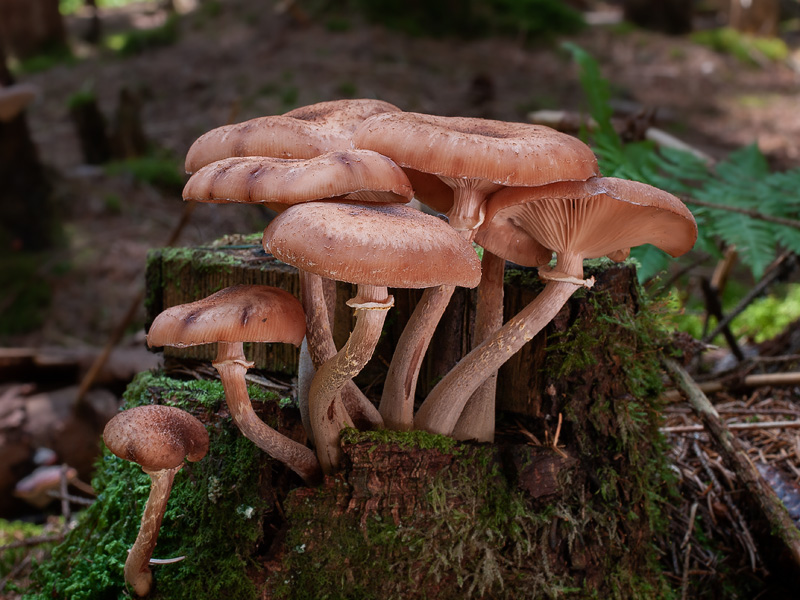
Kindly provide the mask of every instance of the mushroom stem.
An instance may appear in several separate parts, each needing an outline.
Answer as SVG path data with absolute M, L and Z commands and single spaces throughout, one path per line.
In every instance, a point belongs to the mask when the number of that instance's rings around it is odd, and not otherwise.
M 311 385 L 309 400 L 311 421 L 318 457 L 323 470 L 327 475 L 340 467 L 343 455 L 339 443 L 341 429 L 353 424 L 341 400 L 340 391 L 345 384 L 361 371 L 371 357 L 380 337 L 387 310 L 393 305 L 393 298 L 387 294 L 387 288 L 382 286 L 358 285 L 358 295 L 347 303 L 355 309 L 356 323 L 348 340 L 341 350 L 319 367 Z
M 267 425 L 257 416 L 252 407 L 246 385 L 245 372 L 253 365 L 245 360 L 242 342 L 219 342 L 217 355 L 213 365 L 219 373 L 225 392 L 227 404 L 234 422 L 244 435 L 272 457 L 288 466 L 308 483 L 313 485 L 321 478 L 320 466 L 312 450 L 288 438 Z
M 125 562 L 124 573 L 125 580 L 130 584 L 138 596 L 145 596 L 149 594 L 153 577 L 148 565 L 155 547 L 161 523 L 163 518 L 175 475 L 183 465 L 174 468 L 153 471 L 142 469 L 151 477 L 151 487 L 149 495 L 142 517 L 139 532 Z
M 484 249 L 482 264 L 482 278 L 477 290 L 477 300 L 476 317 L 473 338 L 473 349 L 479 345 L 503 325 L 503 312 L 505 260 L 489 251 Z M 460 440 L 474 439 L 481 442 L 493 442 L 495 427 L 495 404 L 497 379 L 498 373 L 495 369 L 469 398 L 453 431 L 453 437 Z
M 562 271 L 576 279 L 572 281 L 549 280 L 544 289 L 537 297 L 491 336 L 466 355 L 432 390 L 420 408 L 414 420 L 414 428 L 451 436 L 467 401 L 486 378 L 519 350 L 551 321 L 571 296 L 582 285 L 577 281 L 582 275 L 582 261 L 580 257 L 566 254 L 558 257 L 557 271 Z M 462 426 L 472 428 L 475 424 L 465 421 Z
M 387 428 L 404 431 L 413 429 L 413 414 L 416 385 L 422 361 L 437 325 L 449 302 L 455 287 L 443 285 L 425 289 L 399 339 L 388 370 L 379 407 L 381 415 Z
M 333 302 L 335 291 L 325 287 L 326 282 L 333 281 L 300 269 L 301 300 L 306 314 L 308 349 L 313 364 L 316 369 L 336 355 L 337 351 L 331 330 Z M 378 410 L 372 403 L 358 388 L 354 382 L 346 381 L 341 390 L 342 401 L 353 422 L 363 429 L 382 429 L 385 423 Z M 308 401 L 300 404 L 301 414 L 308 409 Z M 314 441 L 312 431 L 308 436 Z M 304 427 L 306 422 L 304 417 Z

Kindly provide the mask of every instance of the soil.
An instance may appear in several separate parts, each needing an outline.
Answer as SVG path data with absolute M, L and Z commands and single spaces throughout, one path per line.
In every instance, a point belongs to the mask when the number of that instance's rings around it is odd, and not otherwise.
M 126 57 L 82 43 L 80 35 L 88 29 L 88 14 L 80 13 L 66 19 L 78 60 L 17 78 L 37 85 L 42 93 L 27 114 L 42 159 L 56 178 L 58 208 L 63 212 L 65 246 L 43 262 L 41 273 L 52 285 L 53 301 L 37 330 L 5 339 L 6 345 L 101 345 L 140 288 L 147 249 L 163 245 L 184 208 L 177 188 L 166 192 L 127 175 L 109 175 L 106 170 L 86 167 L 68 110 L 68 99 L 80 91 L 93 90 L 105 115 L 111 121 L 122 88 L 134 89 L 144 97 L 142 115 L 146 136 L 181 162 L 191 142 L 205 131 L 228 122 L 284 112 L 296 106 L 348 96 L 381 98 L 407 110 L 524 121 L 529 110 L 548 108 L 578 110 L 584 105 L 575 66 L 556 40 L 504 39 L 461 40 L 413 38 L 350 18 L 338 26 L 314 16 L 304 25 L 255 0 L 238 0 L 222 3 L 181 2 L 187 11 L 178 17 L 178 35 L 175 42 Z M 715 157 L 756 141 L 777 168 L 800 166 L 800 111 L 796 110 L 800 79 L 796 60 L 752 66 L 681 38 L 618 27 L 595 26 L 568 38 L 596 56 L 613 87 L 616 104 L 628 113 L 655 109 L 659 125 Z M 197 208 L 179 243 L 202 244 L 228 233 L 259 231 L 269 215 L 252 207 L 204 205 Z M 102 11 L 104 31 L 108 34 L 159 25 L 167 16 L 153 2 Z

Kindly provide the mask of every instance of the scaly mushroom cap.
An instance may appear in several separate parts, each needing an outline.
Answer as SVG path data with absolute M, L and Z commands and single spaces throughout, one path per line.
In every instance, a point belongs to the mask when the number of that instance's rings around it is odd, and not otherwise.
M 505 188 L 492 196 L 488 202 L 486 218 L 488 225 L 475 237 L 478 242 L 495 254 L 522 265 L 541 266 L 531 259 L 530 248 L 541 246 L 559 253 L 571 253 L 582 258 L 595 258 L 612 254 L 613 258 L 622 259 L 630 247 L 651 243 L 674 257 L 689 252 L 697 239 L 697 226 L 691 213 L 679 199 L 668 193 L 643 183 L 613 178 L 593 178 L 585 182 L 562 182 L 536 187 Z M 488 232 L 491 228 L 502 229 L 506 234 L 489 239 Z
M 215 203 L 231 202 L 280 204 L 289 205 L 297 203 L 352 195 L 356 201 L 408 202 L 414 194 L 407 177 L 397 165 L 385 156 L 368 150 L 349 150 L 332 152 L 306 159 L 287 159 L 264 157 L 239 157 L 223 159 L 202 168 L 189 179 L 183 191 L 183 199 Z
M 169 346 L 183 347 L 216 342 L 276 342 L 289 343 L 299 346 L 305 334 L 305 316 L 301 303 L 293 296 L 284 290 L 264 285 L 237 285 L 222 290 L 195 302 L 170 307 L 157 316 L 151 326 L 147 336 L 148 345 L 152 347 Z
M 442 220 L 403 205 L 356 205 L 326 202 L 312 202 L 291 207 L 274 219 L 266 229 L 263 236 L 264 248 L 282 261 L 321 276 L 351 283 L 402 288 L 421 288 L 442 285 L 455 285 L 472 288 L 480 281 L 480 262 L 472 246 Z
M 240 123 L 215 128 L 199 137 L 192 145 L 187 153 L 185 167 L 186 173 L 193 173 L 205 166 L 219 160 L 231 157 L 264 156 L 291 159 L 309 158 L 337 150 L 346 150 L 352 147 L 349 136 L 340 131 L 328 128 L 321 124 L 282 115 L 274 115 L 254 119 Z
M 366 119 L 376 114 L 390 112 L 400 112 L 399 108 L 387 102 L 374 99 L 343 99 L 339 100 L 321 102 L 306 106 L 297 108 L 284 114 L 285 116 L 316 123 L 343 135 L 350 137 L 358 126 Z
M 200 460 L 207 454 L 209 443 L 208 433 L 202 423 L 190 414 L 178 408 L 159 405 L 146 405 L 133 408 L 119 413 L 106 424 L 103 434 L 104 442 L 111 452 L 121 458 L 141 465 L 145 470 L 154 471 L 177 468 L 186 459 L 193 462 Z

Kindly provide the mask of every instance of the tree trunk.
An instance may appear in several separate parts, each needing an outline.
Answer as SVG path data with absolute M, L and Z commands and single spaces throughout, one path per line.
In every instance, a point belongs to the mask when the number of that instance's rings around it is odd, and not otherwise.
M 66 48 L 66 35 L 63 20 L 59 10 L 59 0 L 0 0 L 0 36 L 4 39 L 6 51 L 21 60 L 45 52 L 61 51 Z
M 678 35 L 690 32 L 692 28 L 693 0 L 661 0 L 654 2 L 650 0 L 624 0 L 624 15 L 625 19 L 641 27 L 674 35 Z
M 0 190 L 0 248 L 4 252 L 11 250 L 37 251 L 50 248 L 54 245 L 56 219 L 53 211 L 49 179 L 40 161 L 27 124 L 25 111 L 8 121 L 0 121 L 0 181 L 4 182 Z M 2 51 L 2 37 L 0 34 L 0 85 L 8 86 L 14 82 L 7 68 L 5 57 Z

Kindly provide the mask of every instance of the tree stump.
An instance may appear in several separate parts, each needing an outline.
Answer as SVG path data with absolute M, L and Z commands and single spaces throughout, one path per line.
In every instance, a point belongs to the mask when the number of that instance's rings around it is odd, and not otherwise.
M 516 380 L 501 385 L 503 405 L 513 408 L 500 419 L 496 444 L 476 444 L 420 432 L 343 432 L 344 470 L 314 488 L 303 487 L 299 479 L 242 439 L 230 423 L 218 382 L 173 379 L 148 373 L 140 376 L 126 393 L 126 407 L 147 403 L 170 403 L 189 410 L 208 424 L 213 446 L 207 458 L 184 469 L 165 519 L 156 554 L 159 558 L 187 555 L 186 562 L 155 567 L 154 598 L 215 598 L 225 595 L 238 598 L 583 598 L 658 599 L 670 594 L 653 541 L 665 527 L 660 508 L 670 492 L 664 440 L 658 432 L 661 374 L 657 362 L 661 341 L 651 312 L 638 294 L 633 266 L 604 263 L 586 270 L 599 280 L 593 289 L 579 291 L 546 329 L 507 370 Z M 121 567 L 126 549 L 134 536 L 148 484 L 144 475 L 105 453 L 94 485 L 101 491 L 100 498 L 36 577 L 42 598 L 76 597 L 83 588 L 115 598 L 123 589 Z M 155 251 L 148 267 L 150 315 L 169 303 L 188 301 L 236 281 L 283 283 L 294 292 L 292 273 L 245 242 L 188 253 Z M 299 415 L 289 402 L 250 387 L 258 412 L 267 422 L 300 440 Z M 506 308 L 527 302 L 540 286 L 527 270 L 511 269 L 507 274 Z M 219 254 L 225 269 L 204 269 L 210 255 Z M 282 361 L 264 353 L 259 364 L 273 369 Z M 456 314 L 469 315 L 467 294 Z M 399 310 L 385 337 L 401 324 Z M 228 252 L 244 252 L 231 261 Z

